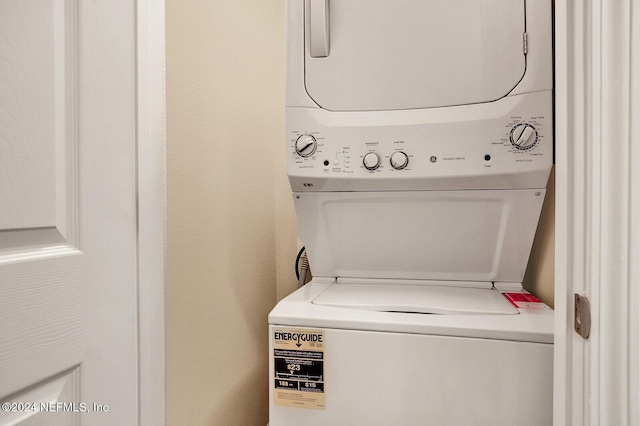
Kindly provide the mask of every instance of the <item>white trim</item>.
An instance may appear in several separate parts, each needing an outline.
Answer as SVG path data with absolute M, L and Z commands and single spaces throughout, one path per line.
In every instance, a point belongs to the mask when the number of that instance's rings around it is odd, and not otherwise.
M 584 117 L 583 67 L 574 68 L 575 64 L 584 61 L 582 30 L 582 3 L 569 0 L 558 0 L 555 4 L 555 51 L 556 171 L 556 195 L 555 298 L 554 375 L 554 425 L 579 425 L 582 421 L 582 410 L 574 414 L 572 402 L 573 394 L 572 389 L 582 388 L 582 384 L 575 384 L 573 379 L 582 380 L 583 357 L 574 357 L 571 339 L 576 340 L 572 333 L 572 320 L 573 291 L 582 292 L 578 286 L 583 283 L 584 255 L 579 249 L 585 245 L 583 241 L 585 217 L 574 213 L 584 211 L 584 195 L 575 188 L 577 175 L 580 184 L 584 166 L 583 144 L 577 145 L 571 142 L 584 139 L 584 130 L 580 125 L 584 119 L 576 121 L 576 117 Z M 578 247 L 578 256 L 574 255 Z
M 166 190 L 165 69 L 165 15 L 164 2 L 149 0 L 137 0 L 137 105 L 138 239 L 138 306 L 139 328 L 139 426 L 165 425 L 165 324 L 164 303 L 166 278 L 165 269 L 166 237 Z
M 629 179 L 630 183 L 629 192 L 629 221 L 631 226 L 628 237 L 629 250 L 628 255 L 629 262 L 628 279 L 628 299 L 627 303 L 628 315 L 628 333 L 627 337 L 629 345 L 628 350 L 628 380 L 629 392 L 628 399 L 629 417 L 628 421 L 630 425 L 640 425 L 640 166 L 640 34 L 638 30 L 640 26 L 640 8 L 636 2 L 631 5 L 630 26 L 633 30 L 631 35 L 630 58 L 630 98 L 629 107 L 630 129 L 629 135 L 630 143 L 629 161 L 630 169 Z
M 640 26 L 640 15 L 631 0 L 582 2 L 574 0 L 557 0 L 556 5 L 556 149 L 557 166 L 556 237 L 556 316 L 555 345 L 554 424 L 572 426 L 639 424 L 639 393 L 640 373 L 638 308 L 640 304 L 638 288 L 640 251 L 640 174 L 637 169 L 640 159 L 637 137 L 638 125 L 632 117 L 640 105 L 638 34 L 631 31 Z M 591 336 L 585 341 L 573 331 L 573 293 L 585 294 L 590 300 L 592 315 Z

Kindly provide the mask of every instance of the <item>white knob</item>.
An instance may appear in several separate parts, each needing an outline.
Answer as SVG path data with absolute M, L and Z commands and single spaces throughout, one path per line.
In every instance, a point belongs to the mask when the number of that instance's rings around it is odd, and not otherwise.
M 406 153 L 399 151 L 395 151 L 391 156 L 390 161 L 393 168 L 397 170 L 401 170 L 405 168 L 408 164 L 408 157 Z
M 510 136 L 510 140 L 513 146 L 521 150 L 526 150 L 532 148 L 536 143 L 538 139 L 538 135 L 537 131 L 534 127 L 529 124 L 522 123 L 515 126 L 512 130 Z
M 378 154 L 374 152 L 369 152 L 364 156 L 363 161 L 364 166 L 369 170 L 373 170 L 377 169 L 380 165 L 380 158 Z
M 297 138 L 295 145 L 295 149 L 298 155 L 304 157 L 308 157 L 314 154 L 316 150 L 317 146 L 317 142 L 314 136 L 307 134 L 303 134 Z

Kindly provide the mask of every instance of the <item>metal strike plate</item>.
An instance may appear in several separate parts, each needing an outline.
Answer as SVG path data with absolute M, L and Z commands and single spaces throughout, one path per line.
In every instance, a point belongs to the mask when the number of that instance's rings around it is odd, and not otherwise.
M 574 296 L 574 327 L 575 331 L 585 339 L 589 338 L 591 324 L 591 320 L 590 305 L 588 299 L 584 296 L 576 294 Z

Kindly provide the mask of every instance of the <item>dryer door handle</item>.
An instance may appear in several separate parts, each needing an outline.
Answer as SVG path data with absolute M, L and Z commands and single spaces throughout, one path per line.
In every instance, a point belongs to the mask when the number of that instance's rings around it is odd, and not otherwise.
M 329 55 L 329 0 L 309 0 L 310 14 L 310 55 L 315 58 L 326 57 Z

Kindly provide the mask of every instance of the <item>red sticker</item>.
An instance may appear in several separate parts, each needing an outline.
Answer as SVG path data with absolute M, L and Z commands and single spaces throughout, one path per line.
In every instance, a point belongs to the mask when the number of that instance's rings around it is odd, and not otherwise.
M 529 303 L 544 303 L 540 299 L 533 295 L 529 293 L 502 293 L 514 306 L 518 308 L 522 307 L 521 305 Z

